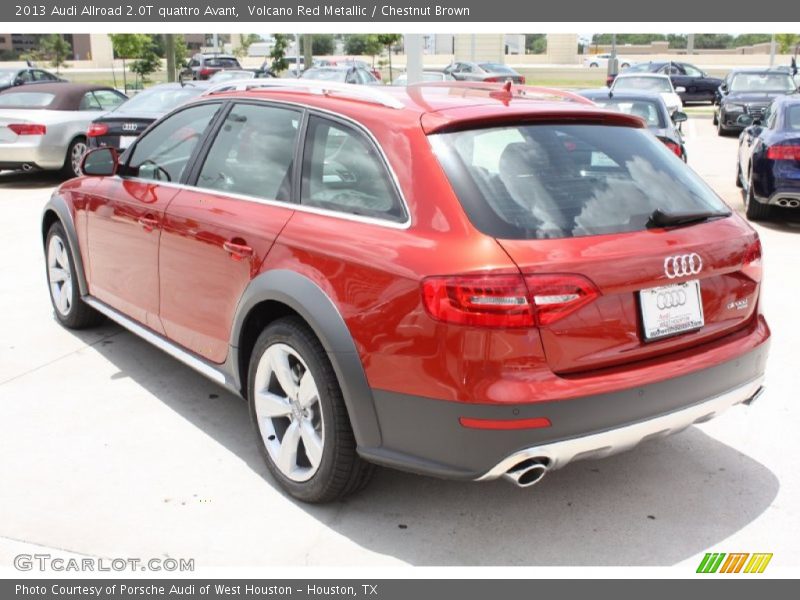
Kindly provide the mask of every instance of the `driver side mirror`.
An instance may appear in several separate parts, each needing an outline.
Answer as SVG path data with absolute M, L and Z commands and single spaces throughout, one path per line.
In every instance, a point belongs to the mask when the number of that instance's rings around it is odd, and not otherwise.
M 15 78 L 14 81 L 13 85 L 15 86 L 19 86 L 24 84 L 24 79 L 21 77 L 19 76 Z
M 101 147 L 88 151 L 83 157 L 81 167 L 81 171 L 84 175 L 91 176 L 115 176 L 119 165 L 118 154 L 116 149 L 109 147 Z
M 724 83 L 720 85 L 720 89 L 722 93 L 726 93 L 728 92 L 728 88 L 727 84 Z
M 675 124 L 678 124 L 684 122 L 688 120 L 688 116 L 686 113 L 679 111 L 675 111 L 672 115 L 672 119 Z
M 751 115 L 743 114 L 745 115 L 740 115 L 737 119 L 737 124 L 744 127 L 755 126 L 761 126 L 761 119 L 755 118 Z

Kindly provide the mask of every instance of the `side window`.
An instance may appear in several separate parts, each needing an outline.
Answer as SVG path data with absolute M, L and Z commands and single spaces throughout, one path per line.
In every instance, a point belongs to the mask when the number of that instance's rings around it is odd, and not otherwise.
M 32 81 L 32 76 L 29 70 L 23 70 L 18 74 L 18 78 L 24 83 L 28 83 Z
M 219 108 L 219 103 L 194 106 L 181 111 L 164 120 L 137 141 L 124 173 L 129 176 L 159 181 L 179 182 L 193 152 Z
M 355 84 L 359 83 L 356 70 L 352 69 L 347 72 L 345 81 L 346 83 Z
M 200 67 L 200 61 L 197 59 L 192 59 L 189 66 L 193 68 L 196 67 Z
M 309 120 L 303 159 L 301 201 L 304 205 L 332 210 L 350 214 L 373 217 L 402 222 L 406 216 L 388 172 L 375 146 L 361 133 L 350 127 L 318 117 L 312 116 Z
M 32 71 L 33 81 L 50 81 L 54 79 L 48 74 L 44 71 L 36 69 Z
M 102 110 L 112 110 L 126 100 L 125 96 L 111 90 L 97 90 L 93 92 L 96 100 Z
M 197 185 L 205 188 L 288 202 L 290 198 L 293 160 L 301 115 L 299 111 L 262 105 L 238 104 L 229 112 L 210 149 L 198 178 Z
M 770 129 L 774 129 L 776 121 L 777 112 L 772 104 L 765 110 L 764 121 L 766 127 Z
M 684 69 L 687 75 L 691 77 L 702 77 L 704 73 L 697 68 L 691 65 L 684 65 Z
M 102 110 L 101 105 L 95 97 L 93 92 L 87 92 L 83 97 L 79 105 L 79 110 L 85 111 L 90 110 Z

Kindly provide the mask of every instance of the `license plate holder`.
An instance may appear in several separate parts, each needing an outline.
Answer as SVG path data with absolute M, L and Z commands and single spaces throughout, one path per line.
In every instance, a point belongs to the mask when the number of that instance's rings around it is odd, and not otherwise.
M 640 290 L 639 295 L 642 319 L 643 334 L 645 341 L 653 341 L 699 329 L 704 326 L 704 317 L 699 280 L 691 280 L 684 282 Z

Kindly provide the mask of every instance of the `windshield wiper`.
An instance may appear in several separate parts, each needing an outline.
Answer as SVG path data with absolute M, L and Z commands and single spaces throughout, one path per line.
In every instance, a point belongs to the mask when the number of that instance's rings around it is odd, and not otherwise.
M 665 212 L 660 209 L 656 209 L 650 215 L 646 225 L 647 228 L 667 227 L 684 225 L 702 222 L 712 219 L 729 216 L 730 212 L 712 211 Z

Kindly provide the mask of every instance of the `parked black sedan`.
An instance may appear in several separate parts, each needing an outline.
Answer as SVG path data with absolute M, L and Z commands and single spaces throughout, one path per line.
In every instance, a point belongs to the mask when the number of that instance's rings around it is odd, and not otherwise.
M 768 69 L 740 69 L 731 74 L 729 83 L 724 84 L 721 91 L 723 95 L 715 110 L 714 122 L 717 126 L 718 135 L 722 136 L 734 131 L 741 131 L 745 126 L 739 118 L 744 115 L 760 120 L 764 118 L 765 112 L 774 99 L 784 95 L 797 93 L 797 87 L 790 73 L 782 70 Z
M 740 137 L 737 167 L 736 185 L 743 188 L 744 202 L 748 219 L 757 220 L 769 217 L 774 206 L 800 210 L 800 96 L 784 96 L 775 100 L 767 110 L 762 120 L 746 115 L 740 116 L 740 123 L 746 127 Z
M 652 61 L 633 65 L 625 72 L 648 72 L 664 74 L 669 76 L 675 88 L 682 87 L 686 90 L 679 93 L 682 102 L 714 102 L 717 89 L 722 84 L 723 80 L 719 78 L 709 76 L 706 72 L 691 64 L 683 62 L 667 61 Z
M 687 115 L 682 112 L 674 112 L 671 116 L 663 99 L 660 94 L 639 92 L 633 93 L 611 93 L 606 89 L 580 91 L 579 94 L 591 100 L 599 106 L 638 116 L 646 122 L 648 129 L 674 153 L 683 160 L 687 161 L 687 153 L 682 135 L 677 125 L 687 119 Z
M 56 75 L 45 70 L 34 67 L 19 67 L 15 68 L 4 68 L 0 69 L 0 91 L 8 89 L 17 86 L 40 83 L 52 83 L 66 81 Z
M 153 122 L 176 107 L 200 95 L 209 85 L 204 82 L 187 82 L 182 85 L 178 83 L 170 83 L 158 85 L 141 92 L 112 111 L 93 121 L 87 131 L 88 144 L 90 148 L 102 146 L 111 146 L 121 151 L 125 149 Z

